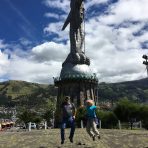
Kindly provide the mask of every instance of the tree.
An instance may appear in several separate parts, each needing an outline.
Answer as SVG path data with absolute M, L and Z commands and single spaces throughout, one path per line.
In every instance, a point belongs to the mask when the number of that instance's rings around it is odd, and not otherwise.
M 97 116 L 99 119 L 100 121 L 101 119 L 102 127 L 105 128 L 112 128 L 116 127 L 116 126 L 118 122 L 118 120 L 115 114 L 113 113 L 115 112 L 109 111 L 103 111 L 97 110 L 96 112 Z
M 43 117 L 47 122 L 48 125 L 51 125 L 51 119 L 55 118 L 54 117 L 54 111 L 48 110 L 43 114 Z
M 29 110 L 24 110 L 22 113 L 18 114 L 18 117 L 20 121 L 24 122 L 27 127 L 27 123 L 31 122 L 35 122 L 37 119 L 37 113 L 36 112 L 32 112 Z
M 85 127 L 86 123 L 86 119 L 87 121 L 86 117 L 87 119 L 86 112 L 86 108 L 85 107 L 81 107 L 77 109 L 76 120 L 76 124 L 77 122 L 78 127 L 80 127 L 81 121 L 82 120 L 84 124 Z
M 140 106 L 137 104 L 130 101 L 126 98 L 123 99 L 119 101 L 114 109 L 114 112 L 119 120 L 125 122 L 130 122 L 131 128 L 132 130 L 133 123 L 134 121 L 139 120 L 139 112 Z
M 118 118 L 119 120 L 124 121 L 128 121 L 128 114 L 129 116 L 128 110 L 128 106 L 127 108 L 129 101 L 126 99 L 122 100 L 120 100 L 117 104 L 114 110 L 114 112 Z
M 43 117 L 47 122 L 48 126 L 50 124 L 50 120 L 54 118 L 55 106 L 56 106 L 55 102 L 54 102 L 49 99 L 46 104 L 45 107 L 45 111 L 43 115 Z
M 148 105 L 143 105 L 142 107 L 141 105 L 140 111 L 139 115 L 140 113 L 140 119 L 142 120 L 143 126 L 144 128 L 148 129 Z

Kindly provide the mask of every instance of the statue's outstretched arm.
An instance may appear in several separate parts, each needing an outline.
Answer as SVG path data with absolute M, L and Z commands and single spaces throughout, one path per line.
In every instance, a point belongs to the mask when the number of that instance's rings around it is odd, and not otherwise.
M 62 28 L 62 30 L 66 30 L 65 29 L 70 22 L 71 16 L 71 10 Z

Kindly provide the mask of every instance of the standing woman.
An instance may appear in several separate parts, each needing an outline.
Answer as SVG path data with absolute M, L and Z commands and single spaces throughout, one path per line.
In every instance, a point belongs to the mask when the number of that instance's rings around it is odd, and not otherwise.
M 100 134 L 97 128 L 96 119 L 96 112 L 95 112 L 97 107 L 95 106 L 93 100 L 89 99 L 86 101 L 87 108 L 86 106 L 87 116 L 87 122 L 86 129 L 87 133 L 91 136 L 89 137 L 92 137 L 93 141 L 95 141 L 95 137 L 97 136 L 99 140 L 100 138 Z

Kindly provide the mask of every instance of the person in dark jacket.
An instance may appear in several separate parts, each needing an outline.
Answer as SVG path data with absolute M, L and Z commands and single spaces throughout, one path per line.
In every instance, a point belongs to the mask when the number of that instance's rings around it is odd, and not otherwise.
M 69 139 L 71 143 L 73 143 L 73 139 L 75 130 L 75 121 L 76 109 L 73 103 L 70 102 L 70 97 L 68 96 L 66 96 L 63 103 L 62 102 L 61 108 L 62 112 L 61 113 L 62 118 L 61 131 L 61 144 L 64 144 L 65 138 L 65 132 L 64 128 L 65 129 L 67 124 L 70 126 L 71 130 L 70 129 L 70 134 Z

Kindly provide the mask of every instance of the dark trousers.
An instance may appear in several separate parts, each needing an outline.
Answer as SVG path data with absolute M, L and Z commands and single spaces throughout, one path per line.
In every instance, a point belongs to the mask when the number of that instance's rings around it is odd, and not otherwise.
M 70 134 L 71 135 L 68 137 L 72 139 L 74 135 L 75 129 L 75 121 L 73 117 L 68 117 L 70 118 L 63 118 L 61 126 L 61 140 L 64 141 L 65 139 L 65 129 L 67 124 L 70 126 L 71 130 L 70 129 Z

